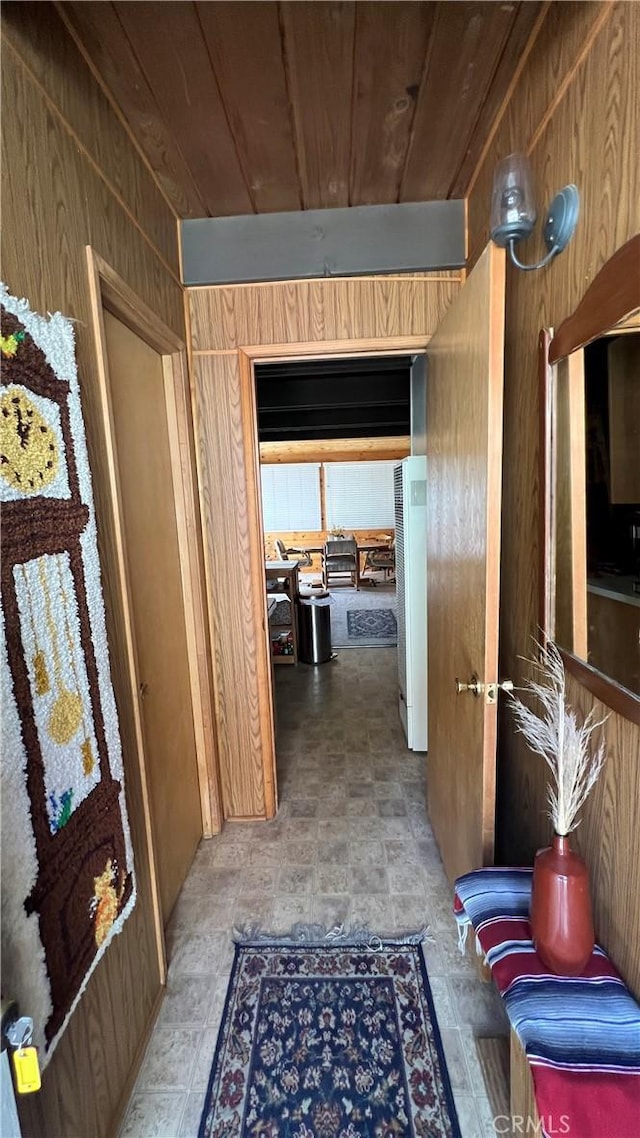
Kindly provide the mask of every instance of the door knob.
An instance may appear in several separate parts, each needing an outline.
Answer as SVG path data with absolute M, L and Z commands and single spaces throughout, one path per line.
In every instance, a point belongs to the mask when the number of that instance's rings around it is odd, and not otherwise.
M 147 696 L 149 689 L 149 685 L 145 682 L 141 682 L 139 685 L 139 696 L 143 699 Z
M 455 682 L 456 686 L 456 690 L 458 694 L 467 691 L 472 692 L 474 696 L 479 697 L 484 690 L 485 685 L 479 681 L 477 674 L 474 673 L 469 682 L 463 682 L 456 678 Z

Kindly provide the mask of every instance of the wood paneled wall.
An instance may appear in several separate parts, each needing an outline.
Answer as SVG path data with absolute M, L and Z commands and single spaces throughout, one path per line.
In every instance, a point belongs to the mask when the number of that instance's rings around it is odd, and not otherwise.
M 538 447 L 539 397 L 537 367 L 538 332 L 542 326 L 557 326 L 574 308 L 598 270 L 640 227 L 640 114 L 637 93 L 640 82 L 640 6 L 626 3 L 552 4 L 476 178 L 469 202 L 469 247 L 475 258 L 486 244 L 493 168 L 498 158 L 516 149 L 528 151 L 537 179 L 540 211 L 564 183 L 576 182 L 581 194 L 581 215 L 573 242 L 547 269 L 525 274 L 508 265 L 506 325 L 502 587 L 501 596 L 501 675 L 523 682 L 522 656 L 530 656 L 539 613 L 538 540 Z M 604 729 L 609 753 L 607 771 L 588 808 L 577 836 L 592 871 L 597 933 L 636 992 L 640 996 L 640 857 L 636 814 L 640 800 L 640 729 L 612 715 Z M 515 731 L 508 710 L 502 710 L 500 737 L 497 834 L 501 861 L 527 864 L 549 835 L 545 799 L 546 774 L 543 762 L 530 755 Z M 594 703 L 592 697 L 572 683 L 570 693 L 586 712 Z M 536 236 L 520 253 L 522 260 L 535 261 L 542 241 Z
M 252 509 L 257 492 L 252 487 L 244 429 L 250 428 L 250 409 L 243 406 L 239 361 L 236 354 L 200 357 L 193 365 L 197 411 L 203 523 L 205 531 L 211 628 L 215 673 L 216 707 L 224 813 L 227 818 L 272 816 L 275 803 L 265 795 L 264 760 L 273 746 L 273 726 L 261 709 L 268 688 L 269 676 L 265 653 L 265 606 L 262 565 L 264 557 L 260 543 L 257 571 Z
M 640 606 L 609 596 L 604 596 L 588 589 L 587 598 L 588 613 L 589 663 L 603 673 L 640 697 Z
M 582 813 L 582 820 L 574 835 L 575 844 L 589 864 L 596 931 L 598 938 L 611 954 L 622 974 L 636 995 L 640 992 L 640 828 L 638 824 L 638 807 L 640 803 L 640 727 L 612 712 L 602 730 L 606 739 L 607 756 L 605 768 Z M 570 675 L 567 687 L 568 699 L 581 715 L 586 716 L 592 709 L 599 720 L 607 715 L 610 710 L 597 700 Z
M 283 345 L 372 340 L 372 350 L 385 338 L 408 337 L 428 337 L 459 287 L 460 272 L 451 271 L 412 277 L 331 278 L 321 280 L 194 288 L 189 290 L 193 350 L 211 352 L 258 345 Z
M 188 289 L 191 327 L 201 501 L 205 540 L 218 721 L 221 726 L 219 743 L 225 817 L 271 817 L 276 806 L 271 776 L 273 765 L 273 727 L 269 698 L 270 668 L 263 566 L 264 552 L 258 482 L 258 448 L 252 358 L 413 350 L 423 349 L 460 286 L 459 273 L 433 273 L 416 277 L 335 279 Z
M 179 281 L 175 219 L 149 173 L 67 35 L 53 7 L 47 4 L 4 4 L 3 9 L 3 277 L 12 293 L 28 298 L 34 311 L 62 311 L 76 322 L 77 354 L 96 508 L 113 681 L 120 718 L 138 892 L 136 908 L 96 970 L 44 1075 L 42 1092 L 20 1101 L 24 1138 L 102 1138 L 115 1132 L 130 1089 L 130 1079 L 162 992 L 162 973 L 151 909 L 151 888 L 143 820 L 142 791 L 137 765 L 135 733 L 129 698 L 129 678 L 114 538 L 105 519 L 109 519 L 108 483 L 91 316 L 85 247 L 89 242 L 132 288 L 180 338 L 185 339 L 183 296 Z

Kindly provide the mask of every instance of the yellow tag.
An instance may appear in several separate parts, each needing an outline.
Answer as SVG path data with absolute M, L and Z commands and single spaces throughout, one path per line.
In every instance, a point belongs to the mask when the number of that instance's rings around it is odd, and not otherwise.
M 41 1086 L 41 1080 L 37 1050 L 33 1045 L 16 1050 L 12 1054 L 12 1058 L 14 1069 L 16 1089 L 19 1094 L 28 1094 L 39 1090 Z

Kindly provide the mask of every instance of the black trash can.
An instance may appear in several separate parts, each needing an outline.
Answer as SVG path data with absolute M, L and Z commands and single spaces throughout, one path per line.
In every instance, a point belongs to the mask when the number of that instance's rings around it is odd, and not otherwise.
M 330 598 L 329 593 L 310 597 L 304 597 L 299 600 L 298 653 L 300 661 L 310 664 L 321 664 L 331 659 L 331 641 Z

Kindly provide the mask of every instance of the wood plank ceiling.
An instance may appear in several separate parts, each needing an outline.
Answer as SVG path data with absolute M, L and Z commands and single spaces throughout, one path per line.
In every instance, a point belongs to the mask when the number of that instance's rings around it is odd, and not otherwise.
M 464 197 L 493 123 L 544 5 L 537 2 L 387 2 L 383 0 L 292 2 L 102 2 L 59 3 L 58 9 L 120 109 L 179 217 L 220 216 Z

